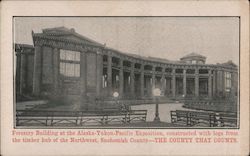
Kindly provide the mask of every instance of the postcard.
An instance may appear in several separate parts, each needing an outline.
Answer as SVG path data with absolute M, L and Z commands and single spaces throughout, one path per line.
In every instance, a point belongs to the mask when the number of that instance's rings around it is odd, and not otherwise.
M 71 1 L 37 1 L 31 2 L 23 1 L 3 1 L 1 17 L 1 155 L 8 155 L 140 155 L 247 155 L 249 151 L 249 29 L 248 1 L 189 1 L 185 2 L 177 1 L 159 1 L 155 2 L 147 1 Z

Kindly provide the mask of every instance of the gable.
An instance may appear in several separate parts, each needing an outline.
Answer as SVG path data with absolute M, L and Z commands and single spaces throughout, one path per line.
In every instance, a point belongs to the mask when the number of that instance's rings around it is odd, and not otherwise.
M 88 43 L 92 44 L 96 44 L 96 42 L 91 42 L 85 39 L 79 37 L 72 34 L 66 34 L 62 35 L 59 35 L 56 37 L 70 40 L 72 40 L 80 42 Z
M 64 27 L 55 27 L 57 28 L 53 28 L 43 29 L 43 35 L 57 37 L 57 38 L 61 38 L 65 39 L 72 40 L 80 42 L 88 43 L 100 46 L 104 46 L 102 44 L 90 39 L 75 32 L 76 31 L 72 28 L 73 29 L 69 29 Z

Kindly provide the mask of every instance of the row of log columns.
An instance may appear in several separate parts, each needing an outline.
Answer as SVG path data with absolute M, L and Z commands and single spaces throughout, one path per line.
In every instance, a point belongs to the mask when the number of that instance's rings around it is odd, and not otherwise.
M 41 90 L 41 84 L 42 62 L 42 52 L 43 48 L 40 46 L 35 46 L 34 64 L 33 87 L 33 91 L 34 95 L 39 95 Z M 208 97 L 212 97 L 216 92 L 218 87 L 223 88 L 224 91 L 224 72 L 220 71 L 214 71 L 213 74 L 210 68 L 208 71 Z M 53 68 L 54 76 L 53 74 L 54 90 L 54 94 L 58 96 L 59 86 L 59 80 L 60 58 L 60 54 L 59 49 L 55 48 L 53 50 Z M 85 100 L 86 96 L 86 86 L 87 82 L 86 75 L 87 71 L 86 58 L 86 52 L 81 52 L 80 71 L 80 87 L 81 95 Z M 102 89 L 103 67 L 103 56 L 101 52 L 97 52 L 97 57 L 96 61 L 97 65 L 96 72 L 97 72 L 96 93 L 97 97 L 102 97 Z M 112 56 L 108 54 L 107 63 L 107 79 L 108 95 L 112 95 L 113 90 L 112 89 Z M 124 86 L 124 82 L 123 59 L 120 59 L 119 68 L 120 66 L 119 77 L 119 92 L 121 98 L 123 96 Z M 135 72 L 134 74 L 135 63 L 131 61 L 130 76 L 130 94 L 133 98 L 135 94 Z M 143 97 L 144 95 L 144 73 L 143 64 L 141 64 L 140 83 L 140 96 Z M 20 81 L 21 85 L 25 85 L 24 79 L 25 71 L 24 72 L 25 64 L 25 55 L 22 55 L 21 60 L 21 72 Z M 195 68 L 195 96 L 198 97 L 199 95 L 199 68 Z M 172 70 L 172 97 L 176 97 L 176 72 L 174 67 Z M 186 68 L 183 71 L 183 95 L 185 96 L 187 93 L 187 79 Z M 163 96 L 166 88 L 166 81 L 164 71 L 161 77 L 161 88 Z M 156 88 L 155 87 L 156 75 L 155 71 L 155 67 L 153 67 L 152 72 L 152 89 Z M 220 83 L 221 82 L 218 86 L 217 84 L 219 79 Z M 22 93 L 22 90 L 19 91 Z M 20 87 L 23 88 L 23 86 Z

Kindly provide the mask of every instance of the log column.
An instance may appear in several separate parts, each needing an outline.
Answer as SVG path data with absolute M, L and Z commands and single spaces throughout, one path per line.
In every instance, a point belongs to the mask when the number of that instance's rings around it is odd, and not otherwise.
M 232 73 L 233 75 L 232 82 L 233 86 L 232 84 L 233 92 L 233 96 L 236 96 L 237 99 L 238 93 L 238 80 L 239 82 L 238 77 L 238 72 L 237 71 L 233 71 Z
M 140 81 L 140 93 L 141 97 L 144 97 L 144 66 L 145 65 L 141 64 L 141 68 Z
M 225 72 L 222 68 L 221 75 L 222 79 L 221 84 L 222 82 L 222 93 L 224 97 L 226 95 L 225 88 Z
M 153 91 L 155 88 L 155 66 L 153 66 L 152 71 L 152 83 L 151 94 L 153 97 Z
M 101 96 L 102 92 L 102 84 L 103 68 L 103 56 L 101 52 L 99 50 L 97 53 L 97 63 L 96 61 L 97 65 L 96 72 L 97 72 L 97 76 L 96 89 L 97 97 L 99 97 L 99 99 L 102 95 Z
M 123 63 L 123 58 L 122 60 L 121 58 L 119 63 L 120 63 L 119 67 L 120 65 L 119 78 L 119 93 L 121 99 L 123 97 L 124 83 L 124 78 Z
M 224 79 L 224 71 L 223 70 L 219 68 L 217 72 L 217 88 L 218 94 L 221 98 L 222 97 L 225 95 L 225 86 L 224 82 L 225 84 Z
M 59 86 L 59 73 L 60 63 L 60 59 L 59 55 L 60 55 L 59 49 L 55 48 L 53 50 L 53 67 L 54 75 L 53 73 L 54 77 L 53 78 L 54 82 L 53 80 L 54 86 L 54 92 L 55 96 L 58 96 Z
M 36 44 L 35 49 L 34 62 L 34 66 L 33 81 L 33 94 L 37 96 L 40 94 L 41 80 L 42 63 L 42 47 L 37 45 Z
M 221 73 L 219 69 L 216 71 L 216 85 L 217 83 L 216 88 L 218 96 L 221 96 L 222 93 L 221 88 L 222 88 L 221 83 Z
M 211 98 L 212 96 L 212 80 L 211 69 L 209 69 L 208 74 L 208 97 Z
M 81 52 L 80 57 L 80 87 L 82 102 L 82 104 L 85 104 L 86 100 L 86 96 L 87 80 L 87 72 L 86 57 L 86 52 Z
M 134 71 L 134 64 L 135 66 L 134 62 L 131 62 L 130 78 L 131 79 L 130 86 L 131 96 L 134 97 L 135 96 L 135 92 L 134 79 L 135 78 Z
M 112 56 L 110 55 L 108 55 L 108 59 L 107 70 L 107 82 L 108 92 L 108 96 L 112 96 Z
M 196 68 L 195 71 L 195 97 L 199 97 L 199 68 Z
M 176 81 L 175 68 L 173 68 L 172 71 L 172 95 L 175 99 L 176 93 Z
M 183 94 L 185 98 L 186 96 L 186 69 L 183 69 Z
M 23 50 L 20 55 L 21 57 L 21 62 L 20 66 L 21 64 L 20 71 L 20 93 L 22 96 L 23 92 L 23 91 L 26 86 L 26 77 L 27 73 L 26 75 L 27 71 L 27 57 L 25 53 L 23 53 Z
M 217 92 L 216 86 L 216 82 L 217 76 L 215 75 L 217 75 L 215 70 L 213 70 L 213 91 L 212 95 L 215 96 Z
M 237 73 L 233 72 L 231 72 L 231 93 L 232 97 L 235 97 L 235 93 L 237 92 L 237 82 L 236 84 L 237 80 Z
M 20 75 L 21 73 L 20 68 L 16 68 L 16 88 L 17 94 L 21 94 L 21 93 L 20 78 L 21 80 Z M 16 52 L 16 67 L 21 67 L 21 52 L 17 51 L 19 52 Z
M 161 87 L 162 95 L 165 95 L 166 85 L 166 80 L 164 72 L 162 73 L 161 82 Z

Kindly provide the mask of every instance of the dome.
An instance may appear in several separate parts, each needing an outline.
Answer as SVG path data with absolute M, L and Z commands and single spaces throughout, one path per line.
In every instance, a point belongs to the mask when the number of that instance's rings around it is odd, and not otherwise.
M 185 57 L 180 58 L 180 60 L 186 63 L 197 64 L 205 64 L 206 58 L 205 56 L 195 53 L 190 53 L 190 54 L 183 56 Z

